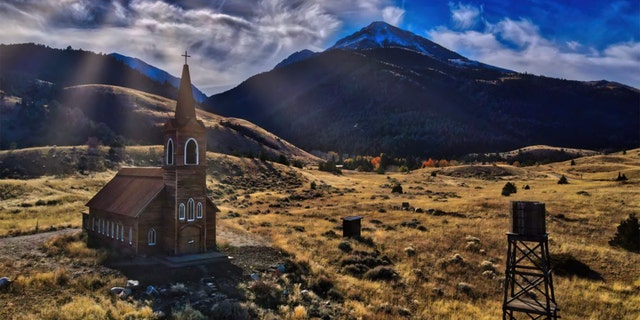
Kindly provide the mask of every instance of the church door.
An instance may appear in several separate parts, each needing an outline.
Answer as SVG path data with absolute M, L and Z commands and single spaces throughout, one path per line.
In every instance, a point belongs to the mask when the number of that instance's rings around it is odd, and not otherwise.
M 179 242 L 179 254 L 195 254 L 201 252 L 201 229 L 195 226 L 187 226 L 180 231 Z

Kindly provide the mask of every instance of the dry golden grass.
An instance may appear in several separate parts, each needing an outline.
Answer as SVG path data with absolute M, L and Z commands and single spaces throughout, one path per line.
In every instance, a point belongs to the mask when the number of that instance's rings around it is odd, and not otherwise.
M 615 233 L 617 225 L 631 213 L 640 213 L 640 150 L 636 149 L 623 154 L 579 158 L 572 167 L 570 161 L 535 167 L 498 166 L 511 175 L 465 178 L 446 174 L 465 167 L 443 169 L 433 168 L 414 171 L 408 174 L 390 173 L 384 175 L 346 171 L 340 176 L 308 169 L 298 171 L 306 180 L 301 187 L 254 191 L 244 189 L 225 195 L 220 201 L 219 224 L 235 232 L 249 232 L 266 238 L 274 245 L 295 255 L 297 261 L 307 262 L 313 273 L 329 278 L 344 298 L 341 306 L 345 316 L 360 319 L 394 319 L 401 317 L 420 319 L 495 319 L 501 316 L 502 284 L 506 253 L 506 233 L 509 228 L 509 202 L 516 200 L 544 201 L 548 212 L 547 223 L 551 254 L 569 253 L 601 276 L 602 281 L 571 277 L 554 276 L 556 296 L 562 319 L 640 319 L 640 255 L 609 246 L 608 241 Z M 79 226 L 84 204 L 115 172 L 104 172 L 91 177 L 79 176 L 0 181 L 0 194 L 12 195 L 0 202 L 0 234 L 34 229 L 36 217 L 40 227 L 72 225 Z M 90 298 L 95 304 L 78 298 L 92 287 L 109 285 L 88 277 L 68 277 L 67 284 L 56 279 L 64 279 L 64 270 L 46 270 L 40 275 L 27 275 L 19 281 L 26 292 L 36 292 L 43 283 L 51 284 L 68 295 L 68 309 L 83 304 L 89 305 L 86 315 L 99 315 L 119 306 L 99 295 Z M 391 281 L 373 281 L 348 275 L 340 262 L 349 255 L 337 247 L 347 241 L 354 251 L 375 252 L 387 256 L 399 278 Z M 341 239 L 341 216 L 364 215 L 362 234 L 366 241 Z M 281 310 L 265 311 L 264 315 L 303 320 L 309 311 L 301 303 L 303 297 L 293 298 L 294 303 Z M 403 201 L 415 208 L 441 210 L 442 215 L 395 210 Z M 61 200 L 60 205 L 23 208 L 20 203 L 34 203 L 40 199 Z M 501 189 L 507 181 L 514 183 L 519 191 L 508 197 L 501 196 Z M 64 245 L 65 255 L 87 255 L 82 246 Z M 254 162 L 227 157 L 243 169 L 256 170 Z M 316 182 L 318 197 L 298 197 L 309 192 L 311 181 Z M 497 274 L 494 278 L 481 274 L 487 265 L 493 266 Z M 391 187 L 396 183 L 402 184 L 404 194 L 391 194 Z M 569 179 L 569 185 L 558 185 L 557 181 L 563 174 Z M 612 181 L 622 172 L 630 179 L 625 182 Z M 213 177 L 207 177 L 211 189 L 221 184 Z M 463 263 L 448 263 L 456 253 L 462 257 Z M 226 217 L 231 210 L 241 215 L 235 218 Z M 467 244 L 472 237 L 479 239 L 475 245 Z M 464 291 L 458 288 L 461 283 L 469 284 Z M 222 245 L 228 240 L 218 238 Z M 43 297 L 44 304 L 52 299 Z
M 6 319 L 154 319 L 153 310 L 143 303 L 117 299 L 109 295 L 109 288 L 124 283 L 127 279 L 111 274 L 104 274 L 102 270 L 92 270 L 81 266 L 97 266 L 105 253 L 85 247 L 85 239 L 77 235 L 62 235 L 54 237 L 44 244 L 42 249 L 54 263 L 48 263 L 42 258 L 38 261 L 30 261 L 23 259 L 4 259 L 0 267 L 0 274 L 8 276 L 14 280 L 8 290 L 0 292 L 0 301 L 5 301 L 4 306 L 0 311 L 0 318 Z M 69 267 L 58 267 L 65 264 Z
M 242 216 L 224 223 L 235 223 L 249 232 L 269 237 L 274 244 L 296 255 L 297 259 L 309 262 L 315 272 L 329 275 L 345 296 L 344 308 L 357 318 L 390 319 L 398 317 L 397 310 L 380 311 L 378 306 L 386 303 L 409 310 L 414 318 L 435 319 L 494 319 L 500 317 L 506 241 L 505 233 L 509 230 L 509 201 L 522 200 L 545 202 L 548 213 L 547 223 L 551 254 L 569 253 L 603 277 L 604 281 L 555 276 L 555 288 L 561 316 L 566 319 L 599 319 L 608 314 L 617 319 L 637 319 L 640 315 L 640 285 L 640 255 L 609 246 L 608 241 L 615 233 L 617 225 L 630 214 L 640 212 L 640 150 L 630 150 L 626 155 L 618 154 L 577 159 L 573 167 L 569 161 L 545 166 L 518 168 L 503 166 L 514 175 L 484 179 L 445 176 L 440 169 L 419 170 L 408 174 L 391 173 L 383 175 L 347 171 L 341 176 L 310 170 L 303 173 L 309 182 L 314 181 L 323 193 L 322 197 L 270 210 L 265 206 L 258 208 L 263 214 L 252 214 L 258 206 L 242 209 L 232 208 Z M 341 236 L 340 218 L 349 215 L 363 215 L 363 237 L 371 238 L 377 250 L 391 259 L 401 279 L 397 283 L 373 282 L 345 275 L 338 261 L 346 255 L 337 248 L 342 239 L 323 236 L 329 229 Z M 461 214 L 439 216 L 395 210 L 402 202 L 410 202 L 411 206 Z M 268 204 L 281 203 L 288 193 L 257 193 L 250 196 L 253 201 Z M 482 275 L 481 263 L 491 261 L 498 274 L 494 280 Z M 508 197 L 500 196 L 501 189 L 508 180 L 518 186 L 518 192 Z M 444 267 L 439 264 L 455 254 L 462 255 L 465 264 Z M 392 196 L 389 187 L 397 182 L 401 183 L 405 194 Z M 371 251 L 371 247 L 356 241 L 350 241 L 354 250 Z M 480 240 L 478 246 L 467 247 L 466 236 L 476 237 Z M 470 293 L 461 292 L 456 286 L 462 282 L 471 284 Z M 425 231 L 401 225 L 414 219 Z M 624 173 L 630 180 L 626 182 L 615 182 L 618 172 Z M 560 175 L 568 176 L 569 185 L 557 185 Z M 409 246 L 417 253 L 409 257 L 404 251 Z M 434 177 L 430 176 L 432 171 L 441 172 Z
M 75 175 L 61 178 L 51 177 L 43 177 L 35 179 L 25 180 L 5 179 L 0 181 L 0 193 L 5 195 L 0 202 L 0 237 L 14 234 L 26 234 L 36 232 L 36 226 L 39 232 L 53 228 L 70 227 L 81 227 L 81 217 L 78 213 L 86 210 L 85 203 L 113 176 L 115 172 L 104 172 L 85 176 Z

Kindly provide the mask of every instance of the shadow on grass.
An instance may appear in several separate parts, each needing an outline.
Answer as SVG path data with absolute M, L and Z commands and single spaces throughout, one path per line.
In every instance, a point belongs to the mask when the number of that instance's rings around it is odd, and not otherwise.
M 592 280 L 604 281 L 604 278 L 597 272 L 581 261 L 577 259 L 572 255 L 568 253 L 561 253 L 559 254 L 551 254 L 550 257 L 551 267 L 554 274 L 563 277 L 569 277 L 574 276 L 580 278 Z

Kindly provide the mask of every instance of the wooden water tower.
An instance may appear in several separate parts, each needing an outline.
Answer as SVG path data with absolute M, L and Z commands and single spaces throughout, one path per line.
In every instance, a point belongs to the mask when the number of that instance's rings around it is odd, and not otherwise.
M 507 234 L 508 244 L 504 288 L 503 311 L 503 319 L 516 319 L 515 315 L 519 313 L 527 316 L 526 319 L 557 319 L 557 305 L 555 299 L 548 246 L 548 236 L 545 225 L 545 204 L 540 202 L 512 201 L 511 205 L 510 230 Z

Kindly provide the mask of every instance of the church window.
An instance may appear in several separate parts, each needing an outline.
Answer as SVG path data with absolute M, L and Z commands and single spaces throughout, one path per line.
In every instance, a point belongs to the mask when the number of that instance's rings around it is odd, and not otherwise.
M 203 206 L 201 202 L 198 202 L 197 207 L 196 213 L 196 217 L 199 219 L 202 219 L 203 217 Z
M 125 238 L 124 224 L 123 226 L 122 224 L 120 229 L 121 231 L 121 236 L 120 238 L 121 242 L 124 242 Z
M 183 203 L 182 202 L 179 206 L 179 218 L 180 220 L 184 220 L 185 218 L 185 204 Z
M 95 221 L 95 217 L 92 217 L 92 231 L 96 230 L 95 229 L 96 222 Z
M 194 209 L 195 203 L 193 199 L 191 197 L 188 201 L 187 206 L 187 220 L 189 221 L 193 221 L 195 220 L 195 216 Z
M 109 230 L 109 221 L 106 221 L 106 236 L 108 237 L 110 235 Z
M 187 165 L 198 165 L 198 146 L 196 140 L 192 138 L 189 138 L 186 143 L 185 146 L 184 159 L 184 163 Z
M 114 228 L 115 230 L 114 224 L 115 223 L 111 222 L 111 238 L 114 238 Z
M 129 245 L 132 245 L 133 235 L 133 231 L 131 226 L 129 229 Z
M 156 240 L 157 234 L 156 236 L 156 231 L 154 228 L 150 228 L 148 232 L 148 244 L 149 246 L 153 246 L 156 245 Z
M 120 226 L 118 223 L 116 226 L 116 232 L 115 236 L 116 240 L 119 240 L 120 230 Z
M 174 163 L 174 150 L 173 143 L 172 139 L 169 139 L 167 143 L 166 150 L 166 162 L 165 160 L 166 165 L 173 165 Z

